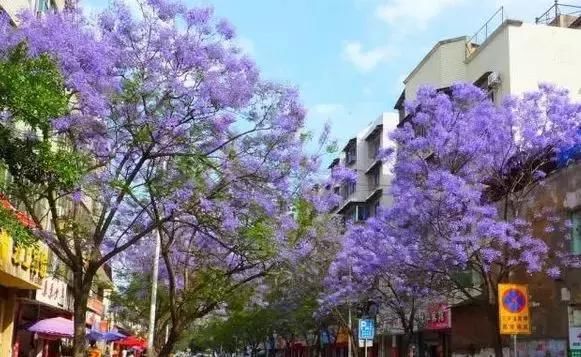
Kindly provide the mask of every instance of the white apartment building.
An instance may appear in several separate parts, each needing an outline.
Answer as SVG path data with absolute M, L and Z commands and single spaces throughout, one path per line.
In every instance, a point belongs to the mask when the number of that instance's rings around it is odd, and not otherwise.
M 395 106 L 400 112 L 400 122 L 405 116 L 403 105 L 404 100 L 413 100 L 419 87 L 429 85 L 439 89 L 446 89 L 457 81 L 471 82 L 489 91 L 494 101 L 498 102 L 506 95 L 513 95 L 537 89 L 539 83 L 552 83 L 569 90 L 572 99 L 581 100 L 581 19 L 581 6 L 555 4 L 544 14 L 531 23 L 505 18 L 503 8 L 499 9 L 482 28 L 471 37 L 463 36 L 439 41 L 418 64 L 404 80 L 405 88 Z M 493 27 L 494 22 L 499 26 Z
M 389 190 L 391 180 L 390 165 L 377 158 L 380 149 L 392 146 L 387 135 L 391 128 L 394 128 L 397 121 L 397 114 L 385 112 L 381 114 L 374 122 L 348 141 L 341 151 L 341 155 L 333 160 L 328 169 L 332 170 L 336 165 L 342 165 L 357 172 L 357 179 L 356 183 L 342 185 L 334 187 L 335 193 L 340 194 L 344 200 L 332 211 L 344 217 L 344 221 L 361 221 L 375 215 L 379 206 L 389 206 L 392 202 Z
M 34 12 L 40 14 L 50 11 L 60 11 L 64 9 L 67 4 L 67 0 L 0 0 L 0 13 L 2 12 L 6 13 L 13 23 L 18 23 L 18 14 L 24 10 L 29 10 Z

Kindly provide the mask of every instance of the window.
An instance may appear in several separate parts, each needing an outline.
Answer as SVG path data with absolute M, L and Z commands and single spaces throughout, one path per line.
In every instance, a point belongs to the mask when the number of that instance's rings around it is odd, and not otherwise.
M 356 188 L 356 183 L 354 182 L 350 182 L 352 183 L 345 184 L 342 188 L 342 193 L 343 199 L 346 199 L 355 192 Z
M 38 0 L 37 3 L 37 13 L 39 14 L 43 14 L 49 11 L 50 10 L 55 8 L 55 4 L 54 4 L 53 0 Z
M 345 222 L 361 222 L 366 220 L 369 216 L 369 211 L 368 207 L 364 204 L 358 204 L 353 206 L 345 212 L 344 219 Z
M 355 163 L 356 159 L 356 147 L 355 145 L 351 145 L 347 148 L 346 155 L 346 164 L 349 165 Z
M 577 211 L 572 214 L 571 219 L 572 226 L 571 237 L 571 252 L 575 255 L 581 255 L 581 211 Z
M 367 206 L 363 204 L 357 206 L 357 217 L 356 221 L 365 221 L 369 216 L 369 211 Z
M 377 156 L 379 152 L 380 146 L 380 135 L 376 135 L 369 143 L 369 158 L 374 160 Z
M 372 190 L 376 189 L 380 184 L 380 179 L 381 167 L 382 166 L 378 165 L 367 175 L 369 175 L 368 179 L 369 189 Z
M 372 201 L 369 205 L 368 212 L 369 210 L 369 217 L 373 217 L 377 216 L 377 215 L 380 205 L 379 199 L 375 200 L 377 201 Z
M 455 284 L 459 287 L 466 288 L 470 288 L 475 286 L 475 283 L 474 274 L 472 270 L 463 270 L 465 271 L 460 271 L 452 273 L 451 277 Z

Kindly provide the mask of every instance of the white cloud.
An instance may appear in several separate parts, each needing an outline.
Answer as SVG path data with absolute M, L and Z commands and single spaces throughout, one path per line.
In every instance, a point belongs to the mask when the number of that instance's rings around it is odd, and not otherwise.
M 322 116 L 327 117 L 343 112 L 345 109 L 343 105 L 342 104 L 332 103 L 323 103 L 315 105 L 312 108 L 312 112 L 315 114 Z
M 367 50 L 364 50 L 362 44 L 356 41 L 350 41 L 345 44 L 343 50 L 343 56 L 346 60 L 354 65 L 358 69 L 363 72 L 369 72 L 376 68 L 381 63 L 395 56 L 392 50 L 386 47 L 378 47 Z
M 380 19 L 386 22 L 390 25 L 399 25 L 403 23 L 421 28 L 425 28 L 430 20 L 438 15 L 444 10 L 461 2 L 463 0 L 389 0 L 381 4 L 376 8 L 375 15 Z

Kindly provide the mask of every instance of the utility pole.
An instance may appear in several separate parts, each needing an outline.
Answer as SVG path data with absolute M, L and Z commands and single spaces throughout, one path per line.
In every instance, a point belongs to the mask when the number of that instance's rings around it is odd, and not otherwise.
M 155 247 L 153 267 L 152 278 L 152 287 L 150 307 L 150 317 L 148 333 L 147 346 L 148 356 L 154 356 L 154 345 L 155 329 L 156 311 L 156 307 L 158 284 L 159 265 L 161 245 L 161 227 L 158 227 L 155 231 Z M 165 171 L 167 166 L 167 161 L 164 160 L 162 163 L 162 170 Z M 166 336 L 167 339 L 167 333 Z
M 352 357 L 352 348 L 353 350 L 352 341 L 352 315 L 351 308 L 352 306 L 351 301 L 351 297 L 349 297 L 348 312 L 348 330 L 349 328 L 348 335 L 348 353 L 347 357 Z M 350 263 L 349 265 L 349 279 L 350 285 L 352 282 L 352 267 Z
M 348 330 L 349 328 L 348 335 L 348 357 L 352 357 L 352 321 L 351 306 L 351 302 L 349 302 L 348 313 Z
M 156 311 L 157 289 L 158 284 L 159 264 L 161 245 L 160 228 L 155 231 L 155 239 L 156 237 L 152 279 L 152 287 L 150 307 L 150 317 L 148 333 L 147 346 L 148 356 L 153 356 L 154 336 L 155 330 Z

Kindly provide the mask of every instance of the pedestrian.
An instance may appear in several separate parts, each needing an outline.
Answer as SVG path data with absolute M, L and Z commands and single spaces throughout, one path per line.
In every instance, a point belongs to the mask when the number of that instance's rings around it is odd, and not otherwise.
M 87 357 L 102 357 L 102 354 L 98 347 L 96 345 L 96 341 L 91 339 L 89 348 L 87 350 Z

